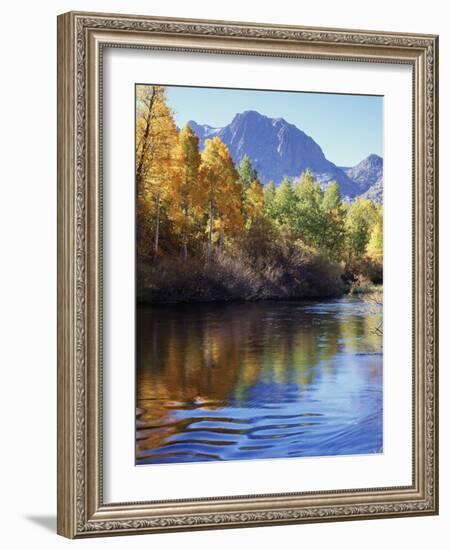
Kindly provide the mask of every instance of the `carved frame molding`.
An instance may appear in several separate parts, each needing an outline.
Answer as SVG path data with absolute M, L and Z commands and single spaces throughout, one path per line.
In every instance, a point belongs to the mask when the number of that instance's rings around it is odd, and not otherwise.
M 68 537 L 262 525 L 434 514 L 438 513 L 437 366 L 437 188 L 438 40 L 436 36 L 208 21 L 70 12 L 58 17 L 58 533 Z M 413 70 L 414 106 L 413 232 L 414 286 L 413 398 L 414 404 L 413 435 L 414 447 L 413 486 L 274 495 L 259 495 L 158 502 L 104 504 L 102 496 L 102 237 L 102 176 L 101 128 L 102 53 L 104 47 L 127 47 L 229 54 L 262 55 L 412 64 Z

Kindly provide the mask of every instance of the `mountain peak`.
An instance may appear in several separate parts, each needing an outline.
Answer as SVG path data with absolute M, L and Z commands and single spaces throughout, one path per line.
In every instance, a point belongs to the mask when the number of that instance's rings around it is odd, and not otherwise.
M 358 164 L 360 165 L 364 164 L 366 165 L 370 165 L 375 167 L 382 168 L 383 164 L 383 159 L 378 155 L 374 153 L 373 153 L 369 155 Z
M 292 124 L 286 121 L 283 117 L 279 117 L 273 118 L 263 114 L 255 110 L 246 110 L 241 113 L 237 113 L 233 118 L 232 122 L 246 120 L 259 121 L 269 123 L 274 126 L 277 125 L 283 125 L 291 127 L 301 132 L 301 130 L 296 127 Z
M 364 170 L 371 169 L 375 172 L 382 172 L 383 166 L 383 159 L 379 155 L 372 153 L 362 160 L 355 166 L 347 169 L 347 173 L 352 172 L 355 177 L 356 177 L 359 171 Z
M 253 117 L 259 118 L 269 118 L 255 110 L 246 110 L 241 113 L 239 113 L 235 116 Z
M 285 176 L 295 180 L 308 168 L 324 189 L 330 181 L 335 180 L 339 183 L 342 195 L 346 197 L 353 197 L 366 191 L 368 186 L 354 182 L 347 172 L 357 167 L 342 170 L 326 158 L 320 146 L 309 136 L 300 129 L 283 118 L 271 118 L 254 110 L 247 110 L 235 115 L 229 124 L 220 128 L 215 128 L 206 124 L 199 124 L 194 121 L 188 121 L 199 140 L 200 147 L 202 150 L 206 139 L 218 136 L 228 147 L 235 163 L 239 164 L 245 154 L 249 157 L 263 184 L 271 180 L 279 184 Z M 360 167 L 363 172 L 380 171 L 380 160 L 382 174 L 382 159 L 376 155 L 372 155 L 361 162 L 367 162 L 368 166 Z
M 290 126 L 294 126 L 290 124 L 282 117 L 276 117 L 278 118 L 273 118 L 271 119 L 274 124 L 278 123 L 285 124 Z
M 201 148 L 203 147 L 204 140 L 210 137 L 214 137 L 221 129 L 220 127 L 218 128 L 211 126 L 207 124 L 199 124 L 193 120 L 189 120 L 187 123 L 199 139 Z
M 383 159 L 378 155 L 374 153 L 373 153 L 369 155 L 368 154 L 367 160 L 371 161 L 372 162 L 383 162 Z
M 266 122 L 270 120 L 267 116 L 262 114 L 255 110 L 246 110 L 240 113 L 236 113 L 232 120 L 230 124 L 249 123 L 262 123 Z
M 353 167 L 344 170 L 347 175 L 359 186 L 359 194 L 376 201 L 380 202 L 382 198 L 383 186 L 383 159 L 378 155 L 372 153 Z

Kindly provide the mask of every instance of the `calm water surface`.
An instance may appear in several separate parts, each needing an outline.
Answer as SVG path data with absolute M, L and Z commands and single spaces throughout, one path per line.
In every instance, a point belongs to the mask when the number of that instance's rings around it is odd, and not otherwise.
M 382 338 L 374 331 L 381 321 L 381 310 L 357 298 L 347 297 L 342 299 L 323 302 L 273 302 L 142 306 L 137 311 L 137 363 L 136 460 L 137 464 L 356 454 L 382 452 Z

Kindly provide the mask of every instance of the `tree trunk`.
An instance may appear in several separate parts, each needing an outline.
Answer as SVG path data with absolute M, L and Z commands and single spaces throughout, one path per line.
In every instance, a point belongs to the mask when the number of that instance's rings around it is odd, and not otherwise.
M 185 221 L 185 226 L 183 238 L 183 254 L 185 262 L 187 261 L 188 255 L 187 242 L 188 244 L 188 221 L 189 223 L 188 214 L 188 207 L 185 203 L 184 209 Z
M 212 246 L 212 242 L 213 226 L 213 207 L 212 202 L 210 199 L 209 208 L 209 247 L 211 250 Z
M 222 249 L 223 247 L 223 235 L 222 224 L 222 220 L 220 220 L 219 231 L 219 237 L 218 242 L 219 240 L 219 248 Z
M 156 217 L 155 236 L 154 251 L 155 255 L 157 255 L 159 246 L 159 236 L 160 214 L 160 195 L 158 194 L 156 198 Z
M 155 101 L 156 93 L 154 89 L 152 89 L 152 95 L 150 100 L 148 104 L 148 111 L 146 119 L 146 125 L 144 133 L 142 147 L 140 157 L 137 161 L 136 176 L 136 190 L 137 196 L 141 190 L 143 179 L 143 171 L 145 158 L 148 146 L 148 137 L 150 132 L 151 122 L 153 107 Z

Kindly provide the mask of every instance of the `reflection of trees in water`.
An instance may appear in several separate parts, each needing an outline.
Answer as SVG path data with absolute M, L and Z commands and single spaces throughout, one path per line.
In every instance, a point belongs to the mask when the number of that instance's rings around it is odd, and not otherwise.
M 269 383 L 307 385 L 313 383 L 321 369 L 333 369 L 331 360 L 342 348 L 354 352 L 380 351 L 380 338 L 374 330 L 379 323 L 380 316 L 369 314 L 343 314 L 340 310 L 328 312 L 310 313 L 289 304 L 248 304 L 171 306 L 139 309 L 137 322 L 138 400 L 154 399 L 178 402 L 205 402 L 206 406 L 218 406 L 235 394 L 240 395 L 249 387 L 260 381 Z
M 311 308 L 291 303 L 273 302 L 269 303 L 214 305 L 200 304 L 138 308 L 137 327 L 137 386 L 139 451 L 160 448 L 175 434 L 183 432 L 189 423 L 189 419 L 182 420 L 173 413 L 177 410 L 201 408 L 203 416 L 234 401 L 237 406 L 249 406 L 248 401 L 283 398 L 283 393 L 291 386 L 306 388 L 313 385 L 319 376 L 334 374 L 338 364 L 333 358 L 341 351 L 353 353 L 380 352 L 381 339 L 374 331 L 381 317 L 364 310 L 364 303 L 360 302 L 349 310 L 318 305 Z M 376 380 L 379 372 L 364 372 L 368 380 Z

